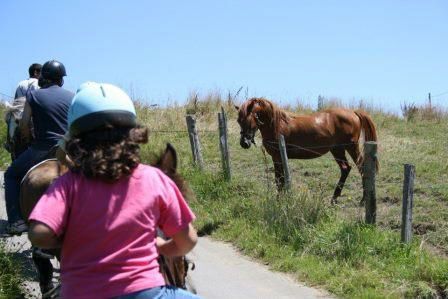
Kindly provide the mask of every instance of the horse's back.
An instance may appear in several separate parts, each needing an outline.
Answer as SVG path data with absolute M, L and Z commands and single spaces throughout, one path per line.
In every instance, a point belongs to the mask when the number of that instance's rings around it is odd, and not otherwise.
M 351 135 L 355 132 L 359 131 L 360 125 L 360 121 L 354 110 L 339 108 L 332 108 L 310 114 L 290 114 L 290 120 L 288 124 L 292 134 L 299 134 L 301 137 L 306 139 L 307 135 L 312 140 L 320 139 L 318 140 L 332 139 L 338 135 L 341 137 L 345 135 Z
M 320 127 L 328 131 L 336 140 L 341 141 L 348 138 L 351 140 L 354 139 L 358 139 L 360 133 L 361 123 L 360 119 L 354 110 L 350 109 L 340 108 L 330 108 L 313 114 L 315 126 Z
M 37 202 L 54 180 L 64 173 L 67 169 L 60 164 L 56 159 L 50 159 L 41 162 L 29 170 L 22 181 L 20 193 L 20 205 L 23 218 L 27 220 L 32 210 Z
M 336 146 L 348 145 L 356 143 L 359 139 L 361 132 L 361 122 L 355 111 L 349 109 L 339 108 L 332 108 L 310 114 L 305 114 L 301 115 L 297 114 L 293 115 L 290 114 L 290 119 L 284 132 L 285 140 L 289 145 L 288 152 L 288 157 L 298 159 L 313 159 L 325 154 Z

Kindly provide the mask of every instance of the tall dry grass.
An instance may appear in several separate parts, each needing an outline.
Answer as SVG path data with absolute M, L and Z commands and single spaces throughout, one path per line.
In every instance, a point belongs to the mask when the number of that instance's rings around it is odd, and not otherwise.
M 413 103 L 408 103 L 404 102 L 401 106 L 401 110 L 404 118 L 409 122 L 422 120 L 425 121 L 431 121 L 440 122 L 444 119 L 448 118 L 448 110 L 438 106 L 431 105 L 428 103 L 419 106 Z

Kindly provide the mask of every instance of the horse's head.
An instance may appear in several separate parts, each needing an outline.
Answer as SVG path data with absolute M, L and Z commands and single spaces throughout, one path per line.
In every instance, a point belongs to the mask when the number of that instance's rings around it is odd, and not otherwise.
M 194 195 L 183 178 L 177 173 L 177 155 L 173 146 L 168 143 L 165 150 L 153 165 L 161 170 L 169 177 L 170 177 L 179 189 L 186 200 L 191 200 Z M 189 263 L 184 256 L 179 257 L 160 257 L 159 261 L 162 273 L 167 284 L 174 285 L 186 289 L 186 280 L 187 272 L 189 269 Z
M 154 165 L 156 167 L 163 171 L 166 174 L 170 177 L 174 176 L 176 174 L 177 168 L 177 154 L 174 148 L 169 142 L 166 146 L 165 150 Z
M 168 142 L 164 151 L 153 165 L 161 170 L 174 182 L 181 192 L 184 197 L 187 201 L 193 199 L 194 195 L 187 183 L 177 171 L 177 155 L 176 151 L 173 146 Z
M 241 128 L 240 135 L 240 146 L 246 149 L 250 148 L 251 144 L 255 144 L 254 138 L 256 132 L 265 122 L 266 116 L 266 112 L 267 104 L 270 104 L 267 100 L 260 98 L 252 98 L 243 103 L 241 107 L 235 106 L 238 111 L 238 117 L 237 121 Z

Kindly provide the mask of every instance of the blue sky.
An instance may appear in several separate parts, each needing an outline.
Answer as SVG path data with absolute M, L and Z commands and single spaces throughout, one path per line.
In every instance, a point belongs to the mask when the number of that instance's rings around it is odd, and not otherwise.
M 276 102 L 295 104 L 298 100 L 315 105 L 319 94 L 328 97 L 338 97 L 348 102 L 361 99 L 392 111 L 399 111 L 400 103 L 407 102 L 423 103 L 430 92 L 435 95 L 448 92 L 448 1 L 393 0 L 355 1 L 167 1 L 130 0 L 126 1 L 53 1 L 47 0 L 33 1 L 1 0 L 0 5 L 0 93 L 12 95 L 18 82 L 26 77 L 28 66 L 34 62 L 43 62 L 54 58 L 64 63 L 68 71 L 65 87 L 74 91 L 81 82 L 90 80 L 117 84 L 152 103 L 183 102 L 191 91 L 198 91 L 202 94 L 215 90 L 235 92 L 240 86 L 248 87 L 249 96 L 265 96 Z M 448 103 L 448 93 L 432 98 L 435 104 Z

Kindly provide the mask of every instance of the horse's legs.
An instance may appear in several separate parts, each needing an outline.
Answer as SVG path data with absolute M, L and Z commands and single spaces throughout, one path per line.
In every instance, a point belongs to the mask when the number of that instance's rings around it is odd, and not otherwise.
M 32 258 L 32 259 L 37 269 L 38 273 L 39 282 L 42 294 L 48 291 L 53 288 L 52 280 L 53 276 L 53 267 L 51 263 L 50 259 L 39 256 L 39 254 L 36 254 L 34 250 L 33 249 Z
M 283 166 L 281 160 L 281 159 L 272 158 L 274 166 L 275 174 L 275 180 L 278 192 L 283 191 L 285 184 L 285 180 Z
M 357 144 L 353 144 L 346 148 L 347 151 L 351 157 L 353 161 L 356 165 L 360 174 L 362 175 L 362 168 L 363 160 L 359 149 L 359 145 Z
M 351 168 L 347 159 L 345 155 L 345 149 L 343 148 L 335 148 L 331 150 L 332 154 L 340 168 L 341 174 L 340 178 L 334 192 L 331 202 L 332 204 L 337 203 L 337 198 L 340 196 L 346 180 L 350 172 Z
M 361 177 L 363 176 L 363 172 L 362 168 L 363 162 L 363 158 L 360 152 L 358 144 L 354 144 L 347 148 L 347 151 L 357 166 L 358 170 L 361 175 Z M 364 196 L 363 196 L 360 202 L 361 207 L 364 203 Z M 364 190 L 364 185 L 363 188 Z

